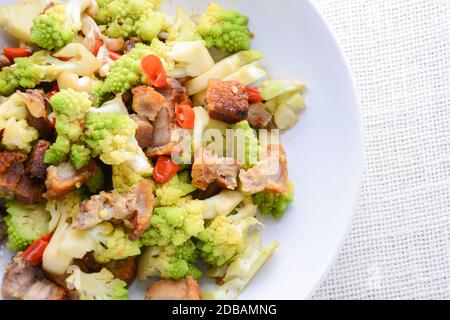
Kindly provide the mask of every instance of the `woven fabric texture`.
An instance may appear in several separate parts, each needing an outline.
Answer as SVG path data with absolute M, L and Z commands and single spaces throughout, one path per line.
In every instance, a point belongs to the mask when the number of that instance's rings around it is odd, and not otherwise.
M 450 299 L 450 0 L 312 0 L 334 30 L 352 69 L 360 96 L 364 130 L 366 165 L 358 209 L 352 225 L 351 232 L 337 261 L 324 282 L 315 293 L 312 299 Z

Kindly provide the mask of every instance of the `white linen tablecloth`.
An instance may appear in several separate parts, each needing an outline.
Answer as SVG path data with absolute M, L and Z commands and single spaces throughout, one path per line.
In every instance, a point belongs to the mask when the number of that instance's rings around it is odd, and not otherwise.
M 313 299 L 450 299 L 450 0 L 313 0 L 334 30 L 352 69 L 360 96 L 364 130 L 366 164 L 359 204 L 348 239 L 336 263 L 324 282 L 314 294 Z

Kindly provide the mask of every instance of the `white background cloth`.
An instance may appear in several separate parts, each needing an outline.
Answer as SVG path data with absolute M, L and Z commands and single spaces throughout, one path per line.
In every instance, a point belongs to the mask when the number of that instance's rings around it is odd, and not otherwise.
M 356 81 L 361 101 L 364 130 L 366 160 L 365 171 L 359 204 L 349 237 L 335 265 L 324 282 L 316 291 L 313 299 L 450 299 L 450 0 L 313 0 L 334 30 L 348 60 Z

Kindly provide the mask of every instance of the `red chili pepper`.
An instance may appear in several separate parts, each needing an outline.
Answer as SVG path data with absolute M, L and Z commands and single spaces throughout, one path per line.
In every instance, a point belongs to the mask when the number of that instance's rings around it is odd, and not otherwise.
M 160 59 L 155 55 L 149 55 L 144 57 L 141 62 L 141 66 L 147 78 L 147 82 L 154 87 L 158 88 L 162 88 L 168 86 L 166 71 L 165 73 L 164 67 Z
M 8 59 L 12 60 L 15 58 L 22 57 L 26 57 L 31 55 L 32 53 L 32 51 L 27 48 L 4 48 L 3 50 L 4 54 Z
M 178 171 L 180 171 L 180 166 L 174 163 L 170 157 L 166 156 L 160 156 L 157 161 L 154 169 L 153 176 L 154 180 L 158 183 L 162 184 L 168 181 L 174 176 L 175 176 Z
M 53 117 L 52 120 L 52 127 L 56 127 L 56 117 Z
M 257 103 L 262 101 L 263 100 L 260 93 L 258 88 L 252 87 L 247 87 L 247 92 L 249 97 L 248 100 L 250 103 Z
M 22 257 L 26 260 L 30 262 L 34 267 L 40 263 L 41 263 L 43 254 L 53 234 L 54 233 L 49 233 L 36 240 L 22 253 Z
M 185 105 L 176 104 L 176 120 L 179 126 L 183 128 L 189 129 L 193 129 L 194 127 L 195 113 L 192 107 Z
M 121 57 L 122 55 L 119 53 L 112 51 L 108 50 L 110 58 L 114 61 L 115 61 Z
M 95 42 L 95 43 L 93 51 L 94 56 L 97 56 L 99 50 L 103 43 L 102 42 L 100 39 L 96 39 Z

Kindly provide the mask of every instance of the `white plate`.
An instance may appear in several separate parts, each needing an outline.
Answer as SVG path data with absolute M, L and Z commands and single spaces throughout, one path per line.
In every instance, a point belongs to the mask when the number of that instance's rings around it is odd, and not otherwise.
M 345 60 L 327 24 L 311 3 L 305 0 L 264 0 L 242 1 L 218 1 L 227 7 L 239 10 L 250 17 L 250 26 L 256 37 L 251 46 L 265 52 L 264 63 L 273 78 L 307 80 L 309 89 L 306 94 L 307 108 L 299 124 L 283 135 L 283 143 L 287 149 L 290 173 L 290 178 L 295 184 L 295 201 L 281 221 L 275 222 L 270 219 L 263 219 L 266 226 L 263 235 L 265 244 L 278 239 L 280 247 L 272 258 L 262 269 L 241 296 L 242 299 L 304 299 L 310 296 L 334 261 L 346 235 L 352 218 L 360 186 L 362 171 L 362 133 L 359 107 L 354 85 Z M 209 1 L 178 0 L 166 5 L 172 11 L 175 3 L 194 13 L 203 11 Z M 144 285 L 134 285 L 130 291 L 131 298 L 142 299 Z M 13 1 L 0 1 L 0 3 L 8 3 Z M 6 255 L 2 262 L 7 262 Z

